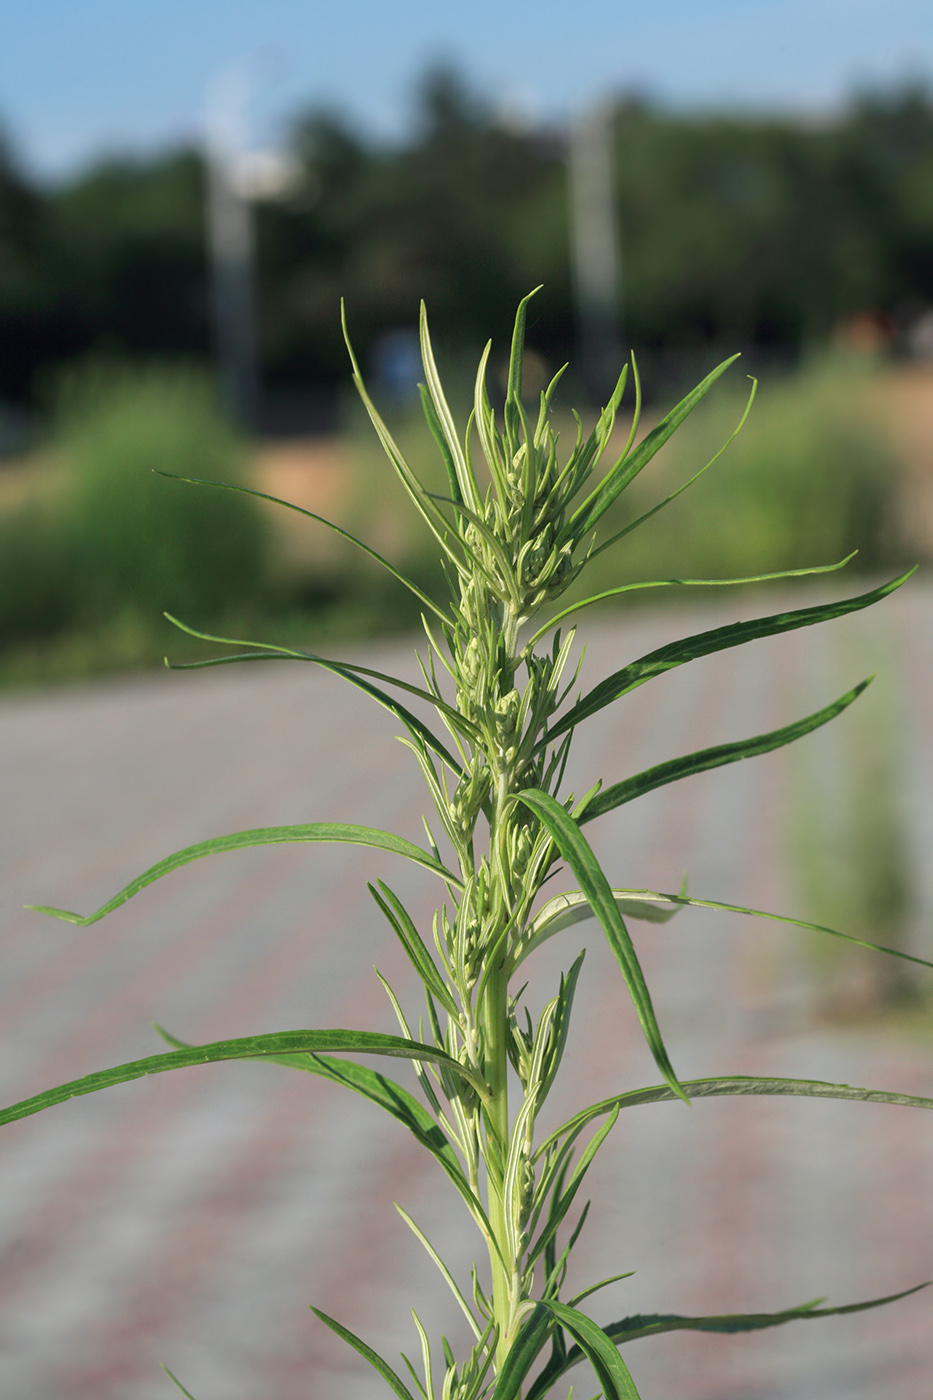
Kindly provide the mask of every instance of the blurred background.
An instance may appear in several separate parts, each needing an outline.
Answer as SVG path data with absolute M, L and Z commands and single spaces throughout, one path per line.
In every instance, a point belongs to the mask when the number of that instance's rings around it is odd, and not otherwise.
M 647 493 L 688 476 L 732 432 L 752 373 L 763 382 L 751 422 L 713 474 L 613 562 L 614 576 L 718 576 L 826 561 L 858 548 L 857 569 L 928 558 L 933 547 L 933 27 L 916 4 L 716 4 L 700 14 L 672 0 L 646 15 L 590 0 L 571 18 L 550 7 L 480 5 L 472 23 L 411 2 L 388 18 L 363 3 L 322 21 L 297 2 L 143 6 L 90 0 L 79 9 L 51 2 L 3 19 L 0 104 L 0 686 L 158 663 L 167 643 L 163 607 L 205 627 L 258 627 L 274 616 L 280 636 L 365 635 L 417 622 L 402 593 L 383 589 L 320 528 L 249 501 L 153 478 L 150 468 L 249 484 L 338 517 L 429 582 L 432 564 L 349 389 L 339 299 L 370 386 L 420 468 L 436 471 L 417 407 L 419 298 L 426 299 L 442 368 L 458 408 L 468 404 L 471 368 L 491 335 L 494 382 L 502 367 L 516 300 L 543 282 L 531 315 L 526 383 L 533 393 L 570 359 L 558 414 L 594 410 L 631 352 L 639 359 L 649 423 L 721 358 L 740 350 L 743 358 L 657 466 Z M 194 655 L 194 642 L 171 638 L 180 656 Z
M 155 1049 L 151 1019 L 195 1040 L 336 1020 L 393 1029 L 368 967 L 403 977 L 361 893 L 368 862 L 282 850 L 173 876 L 87 935 L 45 926 L 23 903 L 92 907 L 167 851 L 223 830 L 319 817 L 392 826 L 419 840 L 421 790 L 393 759 L 392 726 L 312 668 L 246 667 L 168 678 L 154 668 L 216 651 L 165 622 L 164 609 L 197 628 L 413 669 L 410 599 L 320 525 L 246 495 L 168 481 L 160 472 L 242 485 L 291 500 L 365 538 L 428 588 L 445 585 L 350 385 L 339 303 L 372 394 L 416 468 L 443 490 L 445 477 L 419 412 L 417 318 L 424 297 L 442 375 L 462 427 L 478 355 L 491 335 L 490 393 L 500 392 L 516 301 L 543 282 L 529 314 L 525 383 L 532 396 L 569 360 L 555 410 L 565 445 L 598 411 L 627 356 L 638 359 L 646 429 L 725 356 L 743 356 L 627 494 L 606 531 L 620 529 L 709 462 L 737 426 L 754 376 L 761 384 L 745 429 L 698 484 L 595 564 L 589 583 L 737 576 L 856 558 L 819 590 L 855 592 L 915 562 L 921 578 L 869 613 L 658 682 L 577 750 L 575 784 L 789 722 L 878 669 L 879 681 L 838 723 L 791 750 L 666 789 L 606 830 L 604 852 L 632 883 L 675 889 L 689 869 L 692 893 L 790 912 L 923 956 L 930 952 L 933 888 L 933 12 L 924 0 L 660 0 L 641 8 L 608 0 L 351 3 L 324 11 L 297 0 L 37 0 L 0 13 L 0 724 L 3 1101 Z M 427 1319 L 439 1307 L 433 1280 L 382 1209 L 413 1194 L 458 1258 L 468 1247 L 403 1143 L 384 1156 L 379 1122 L 302 1084 L 268 1090 L 263 1066 L 88 1097 L 8 1130 L 0 1160 L 0 1378 L 15 1400 L 154 1400 L 170 1392 L 155 1363 L 167 1359 L 202 1400 L 380 1394 L 308 1321 L 306 1301 L 321 1302 L 395 1355 L 412 1278 Z M 612 1227 L 585 1246 L 594 1269 L 615 1273 L 618 1239 L 639 1269 L 636 1309 L 724 1310 L 789 1306 L 832 1286 L 834 1304 L 897 1289 L 930 1276 L 933 1166 L 929 1125 L 770 1102 L 642 1124 L 600 1171 Z M 683 1073 L 768 1072 L 821 1077 L 933 1095 L 928 974 L 851 949 L 834 958 L 803 936 L 760 936 L 693 910 L 664 934 L 637 932 Z M 647 1344 L 645 1394 L 721 1400 L 927 1400 L 933 1355 L 924 1294 L 894 1323 L 877 1313 L 791 1336 Z M 683 634 L 811 599 L 807 583 L 754 591 L 654 589 L 594 612 L 588 677 Z M 601 1027 L 617 1026 L 625 1076 L 652 1078 L 598 945 L 586 959 L 595 1011 L 574 1052 L 577 1081 L 617 1087 Z M 622 449 L 632 420 L 628 396 L 613 441 Z

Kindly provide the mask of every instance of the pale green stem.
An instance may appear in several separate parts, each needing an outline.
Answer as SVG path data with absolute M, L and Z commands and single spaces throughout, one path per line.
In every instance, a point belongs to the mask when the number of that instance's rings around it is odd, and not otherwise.
M 509 1008 L 507 949 L 498 954 L 499 964 L 490 975 L 484 996 L 484 1018 L 486 1079 L 493 1098 L 487 1112 L 501 1148 L 503 1166 L 509 1148 L 508 1068 Z M 510 1257 L 502 1181 L 488 1172 L 488 1213 L 492 1229 L 506 1262 L 505 1266 L 491 1244 L 490 1251 L 492 1275 L 494 1316 L 499 1328 L 495 1368 L 500 1371 L 513 1341 L 511 1323 L 516 1301 L 514 1294 L 514 1262 Z M 491 849 L 501 838 L 500 825 L 507 810 L 512 775 L 503 770 L 499 775 L 494 791 L 490 841 Z M 517 614 L 506 608 L 503 615 L 502 634 L 509 663 L 514 668 L 518 626 Z M 508 917 L 510 891 L 502 890 L 503 919 Z
M 507 1072 L 508 1000 L 507 972 L 497 969 L 489 978 L 484 997 L 484 1019 L 486 1035 L 486 1077 L 492 1097 L 487 1111 L 495 1134 L 500 1144 L 503 1161 L 507 1152 L 509 1125 Z M 496 1357 L 496 1369 L 501 1369 L 511 1342 L 508 1326 L 512 1308 L 511 1287 L 511 1272 L 505 1267 L 492 1242 L 490 1252 L 494 1316 L 499 1328 Z M 508 1260 L 508 1248 L 502 1180 L 493 1171 L 488 1171 L 488 1213 L 493 1233 L 501 1251 Z

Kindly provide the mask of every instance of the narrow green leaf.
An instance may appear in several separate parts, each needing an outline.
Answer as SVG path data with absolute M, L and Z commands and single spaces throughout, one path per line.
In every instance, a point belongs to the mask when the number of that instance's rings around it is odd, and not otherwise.
M 368 555 L 414 595 L 426 607 L 444 621 L 449 620 L 447 614 L 406 575 L 399 570 L 380 554 L 365 543 L 327 519 L 294 503 L 262 491 L 240 485 L 190 477 L 153 468 L 157 475 L 191 484 L 209 486 L 242 493 L 282 506 L 321 524 Z
M 195 1400 L 191 1394 L 165 1365 L 161 1363 L 161 1368 L 177 1389 L 189 1400 Z
M 857 597 L 805 608 L 717 628 L 674 642 L 644 656 L 609 676 L 579 701 L 553 725 L 537 747 L 542 749 L 555 738 L 655 676 L 696 659 L 757 639 L 820 623 L 868 607 L 899 588 L 916 570 L 912 568 L 889 582 Z
M 569 1300 L 569 1306 L 575 1307 L 586 1298 L 616 1282 L 621 1281 L 634 1276 L 635 1270 L 630 1270 L 625 1272 L 615 1275 L 588 1286 Z
M 521 953 L 516 962 L 516 968 L 535 947 L 569 927 L 596 917 L 583 891 L 569 891 L 553 897 L 537 914 L 530 925 L 523 941 Z M 612 894 L 622 917 L 655 923 L 665 923 L 675 916 L 682 904 L 691 901 L 648 891 L 612 889 Z M 675 907 L 669 910 L 657 909 L 657 903 L 673 903 Z
M 555 1234 L 571 1205 L 587 1171 L 599 1148 L 614 1126 L 618 1116 L 617 1112 L 610 1115 L 607 1123 L 594 1135 L 573 1172 L 566 1189 L 562 1193 L 558 1202 L 553 1205 L 544 1229 L 528 1253 L 527 1260 L 528 1264 L 536 1260 Z
M 462 560 L 448 544 L 448 537 L 454 534 L 449 523 L 433 502 L 396 443 L 367 391 L 349 337 L 343 304 L 341 309 L 344 338 L 351 361 L 354 384 L 375 429 L 385 452 L 410 498 L 442 549 L 461 576 L 467 577 L 468 573 Z
M 901 950 L 854 937 L 829 927 L 792 917 L 719 901 L 688 897 L 683 890 L 677 895 L 658 891 L 612 889 L 616 904 L 623 916 L 656 923 L 666 923 L 681 907 L 691 906 L 761 918 L 832 936 L 870 950 L 902 959 L 932 969 L 933 962 Z M 542 909 L 529 928 L 521 953 L 515 963 L 516 967 L 541 943 L 572 925 L 593 917 L 593 912 L 582 892 L 569 892 L 555 897 Z M 669 903 L 675 907 L 666 912 L 655 908 L 656 903 Z
M 425 1249 L 441 1274 L 462 1310 L 474 1335 L 477 1340 L 481 1338 L 482 1332 L 462 1293 L 448 1268 L 428 1238 L 407 1212 L 395 1202 L 396 1210 Z
M 491 1400 L 520 1400 L 521 1387 L 553 1328 L 553 1320 L 545 1305 L 538 1301 L 522 1321 L 497 1377 Z
M 807 1097 L 877 1103 L 933 1110 L 933 1099 L 880 1090 L 872 1090 L 838 1083 L 770 1077 L 727 1076 L 683 1081 L 683 1086 L 692 1101 L 703 1098 L 728 1096 Z M 595 1117 L 608 1113 L 617 1105 L 620 1109 L 675 1099 L 674 1091 L 668 1085 L 657 1085 L 616 1095 L 580 1111 L 548 1136 L 535 1150 L 535 1161 L 568 1134 L 577 1134 Z
M 450 991 L 444 982 L 428 950 L 409 915 L 399 899 L 383 881 L 378 880 L 378 890 L 371 884 L 367 885 L 370 893 L 396 934 L 423 983 L 449 1014 L 456 1018 L 460 1013 Z
M 607 1400 L 639 1400 L 639 1395 L 628 1369 L 606 1331 L 576 1309 L 555 1301 L 548 1301 L 545 1305 L 576 1340 L 580 1351 L 590 1362 L 602 1387 Z M 570 1360 L 576 1347 L 568 1355 L 568 1365 L 573 1364 Z
M 832 1308 L 819 1308 L 815 1302 L 777 1313 L 743 1314 L 691 1318 L 673 1314 L 633 1316 L 609 1325 L 603 1329 L 604 1334 L 616 1347 L 641 1337 L 674 1330 L 690 1330 L 717 1333 L 734 1333 L 765 1329 L 798 1320 L 808 1320 L 868 1310 L 896 1301 L 929 1286 L 925 1283 L 899 1293 L 861 1303 Z M 525 1400 L 543 1400 L 557 1380 L 570 1369 L 584 1359 L 585 1350 L 579 1344 L 570 1349 L 563 1358 L 554 1357 L 529 1390 Z
M 529 652 L 543 636 L 564 619 L 591 605 L 632 591 L 662 587 L 729 587 L 834 572 L 842 568 L 855 557 L 857 551 L 853 551 L 842 560 L 828 565 L 814 566 L 744 577 L 716 579 L 703 579 L 681 578 L 641 581 L 620 585 L 572 603 L 549 619 L 525 644 L 525 650 Z
M 396 1082 L 367 1066 L 333 1056 L 306 1052 L 264 1056 L 264 1061 L 311 1073 L 357 1093 L 374 1103 L 407 1128 L 421 1145 L 433 1155 L 461 1193 L 466 1192 L 465 1198 L 472 1209 L 479 1204 L 469 1187 L 459 1163 L 443 1131 L 417 1098 Z M 178 1049 L 193 1048 L 190 1042 L 183 1041 L 157 1024 L 155 1030 L 167 1043 Z
M 692 485 L 720 458 L 745 424 L 757 393 L 758 382 L 753 376 L 749 376 L 752 385 L 745 408 L 737 425 L 731 434 L 711 459 L 685 482 L 654 506 L 619 531 L 592 551 L 591 558 L 595 557 L 658 513 Z
M 486 375 L 488 362 L 492 347 L 491 339 L 485 347 L 479 363 L 474 388 L 474 415 L 480 440 L 490 473 L 500 500 L 504 503 L 507 495 L 503 467 L 494 414 L 490 404 L 486 387 Z
M 591 530 L 608 508 L 668 440 L 723 373 L 740 356 L 734 355 L 719 365 L 656 426 L 629 455 L 620 458 L 599 485 L 575 511 L 570 522 L 578 539 Z
M 403 680 L 364 666 L 327 659 L 301 649 L 225 637 L 195 629 L 166 611 L 164 615 L 171 624 L 188 635 L 222 645 L 256 647 L 256 652 L 198 662 L 169 665 L 171 669 L 201 669 L 207 666 L 252 660 L 292 659 L 312 663 L 339 676 L 372 698 L 402 721 L 409 732 L 420 737 L 455 772 L 462 772 L 461 766 L 442 743 L 422 721 L 399 702 L 363 678 L 370 677 L 395 687 L 426 702 L 469 737 L 476 736 L 477 728 L 454 708 L 446 704 L 439 696 Z
M 458 437 L 452 415 L 446 400 L 434 357 L 428 326 L 426 307 L 423 300 L 420 307 L 419 327 L 421 352 L 429 393 L 435 409 L 442 435 L 446 442 L 459 486 L 458 495 L 475 509 L 481 509 L 481 497 L 475 480 L 470 470 Z
M 674 1093 L 688 1102 L 671 1065 L 657 1023 L 650 996 L 636 953 L 617 907 L 607 880 L 577 824 L 549 794 L 537 789 L 526 789 L 517 795 L 539 818 L 549 831 L 561 854 L 573 871 L 598 919 L 621 969 L 649 1047 L 659 1069 Z
M 318 1308 L 311 1306 L 311 1310 L 319 1320 L 326 1325 L 368 1361 L 390 1386 L 400 1400 L 413 1400 L 411 1393 L 390 1365 L 359 1337 Z
M 462 498 L 452 455 L 444 434 L 436 409 L 426 386 L 418 385 L 424 415 L 429 429 L 441 454 L 448 480 L 451 497 L 459 502 Z
M 506 397 L 506 403 L 520 403 L 522 395 L 523 381 L 523 364 L 525 333 L 528 304 L 541 289 L 543 284 L 539 284 L 519 302 L 514 323 L 510 351 Z
M 636 1315 L 609 1325 L 605 1330 L 618 1346 L 641 1337 L 676 1330 L 690 1330 L 729 1334 L 765 1329 L 796 1320 L 808 1320 L 867 1311 L 902 1299 L 930 1286 L 928 1281 L 894 1294 L 857 1303 L 834 1307 L 820 1307 L 816 1302 L 773 1313 L 718 1315 L 694 1317 L 675 1315 Z
M 702 750 L 662 763 L 600 791 L 593 797 L 578 820 L 582 824 L 662 786 L 711 769 L 770 752 L 793 742 L 835 718 L 861 694 L 870 682 L 869 678 L 826 707 L 778 730 Z
M 431 855 L 407 840 L 394 834 L 362 826 L 334 823 L 311 823 L 311 824 L 248 830 L 209 840 L 185 848 L 164 859 L 144 872 L 92 914 L 84 916 L 53 907 L 29 905 L 27 908 L 85 927 L 97 921 L 124 903 L 141 890 L 163 876 L 199 858 L 241 848 L 281 843 L 326 842 L 368 845 L 407 857 L 457 886 L 462 882 Z
M 0 1125 L 28 1116 L 66 1100 L 149 1075 L 179 1068 L 223 1061 L 249 1059 L 331 1051 L 347 1051 L 441 1064 L 449 1071 L 466 1080 L 484 1098 L 489 1097 L 486 1088 L 471 1071 L 440 1049 L 398 1036 L 343 1029 L 323 1029 L 280 1032 L 210 1043 L 130 1062 L 62 1084 L 0 1111 Z

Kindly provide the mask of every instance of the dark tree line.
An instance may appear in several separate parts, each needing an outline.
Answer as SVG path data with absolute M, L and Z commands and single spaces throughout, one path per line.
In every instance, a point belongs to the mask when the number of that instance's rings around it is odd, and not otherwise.
M 858 98 L 838 120 L 815 123 L 773 118 L 674 115 L 641 101 L 620 101 L 616 111 L 617 184 L 626 340 L 657 352 L 715 344 L 771 346 L 790 353 L 808 340 L 827 336 L 840 318 L 868 309 L 902 319 L 933 302 L 933 97 L 923 89 Z M 303 177 L 289 199 L 257 207 L 257 306 L 264 381 L 281 393 L 343 380 L 347 365 L 339 331 L 339 299 L 347 298 L 356 340 L 363 349 L 380 330 L 413 325 L 420 297 L 427 299 L 437 340 L 473 346 L 489 333 L 504 341 L 517 299 L 539 281 L 548 286 L 530 337 L 549 360 L 565 354 L 573 337 L 565 135 L 559 131 L 521 130 L 506 125 L 451 74 L 436 73 L 422 84 L 417 126 L 406 144 L 389 148 L 369 141 L 338 115 L 314 113 L 295 125 L 293 146 Z M 206 358 L 210 353 L 210 303 L 205 245 L 205 173 L 198 153 L 178 150 L 152 159 L 106 162 L 58 188 L 39 187 L 2 146 L 0 157 L 0 400 L 33 403 L 61 364 L 87 353 Z

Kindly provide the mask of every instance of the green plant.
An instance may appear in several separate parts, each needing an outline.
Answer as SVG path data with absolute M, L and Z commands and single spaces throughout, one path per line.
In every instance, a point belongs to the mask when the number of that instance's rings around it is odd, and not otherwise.
M 149 869 L 88 917 L 48 907 L 42 911 L 84 926 L 94 922 L 155 880 L 198 857 L 275 842 L 351 842 L 396 852 L 440 880 L 446 895 L 425 938 L 391 887 L 380 881 L 369 888 L 425 986 L 426 1018 L 416 1034 L 388 985 L 400 1035 L 341 1029 L 296 1030 L 194 1046 L 163 1033 L 172 1050 L 62 1085 L 0 1112 L 0 1123 L 20 1118 L 73 1096 L 167 1069 L 222 1060 L 261 1058 L 323 1077 L 365 1096 L 409 1129 L 445 1173 L 476 1223 L 489 1261 L 462 1290 L 414 1222 L 409 1222 L 449 1284 L 473 1331 L 473 1349 L 458 1359 L 442 1339 L 444 1380 L 437 1386 L 428 1339 L 418 1321 L 424 1376 L 408 1363 L 414 1389 L 428 1400 L 542 1400 L 578 1362 L 587 1359 L 607 1400 L 638 1395 L 619 1348 L 635 1337 L 681 1328 L 730 1333 L 876 1306 L 888 1298 L 829 1309 L 810 1304 L 766 1315 L 716 1317 L 634 1316 L 600 1327 L 578 1305 L 607 1279 L 566 1300 L 560 1293 L 586 1208 L 567 1236 L 565 1223 L 593 1157 L 624 1109 L 640 1103 L 721 1095 L 793 1095 L 870 1100 L 933 1108 L 933 1100 L 812 1081 L 733 1076 L 681 1082 L 670 1061 L 626 920 L 663 921 L 688 904 L 747 914 L 760 912 L 680 894 L 611 886 L 583 834 L 587 823 L 651 790 L 698 772 L 768 752 L 807 734 L 842 712 L 865 689 L 866 681 L 815 713 L 777 730 L 683 756 L 576 796 L 562 790 L 568 751 L 577 727 L 602 709 L 663 672 L 742 643 L 822 622 L 867 607 L 901 586 L 907 574 L 859 596 L 726 626 L 682 639 L 629 663 L 575 699 L 576 674 L 565 678 L 574 632 L 562 637 L 559 624 L 594 598 L 552 611 L 566 588 L 614 538 L 595 545 L 594 532 L 604 514 L 729 366 L 721 364 L 637 446 L 634 431 L 617 462 L 600 479 L 594 475 L 626 386 L 626 369 L 591 435 L 578 439 L 562 466 L 548 416 L 560 374 L 542 395 L 537 419 L 527 417 L 520 383 L 527 297 L 517 313 L 501 429 L 486 395 L 484 354 L 476 381 L 474 413 L 463 442 L 453 425 L 422 316 L 425 414 L 446 466 L 445 495 L 428 493 L 408 464 L 368 396 L 353 358 L 354 380 L 397 475 L 445 559 L 452 597 L 438 603 L 383 559 L 385 568 L 419 597 L 429 642 L 420 685 L 295 649 L 196 636 L 246 649 L 247 658 L 291 657 L 320 665 L 367 693 L 401 722 L 432 799 L 438 830 L 423 847 L 383 830 L 324 822 L 240 832 L 181 850 Z M 540 944 L 588 918 L 596 918 L 615 957 L 663 1082 L 587 1105 L 541 1140 L 535 1122 L 562 1063 L 582 956 L 575 959 L 535 1025 L 523 1007 L 525 964 Z M 385 1076 L 342 1057 L 349 1051 L 410 1060 L 425 1101 Z M 321 1319 L 371 1363 L 401 1400 L 413 1400 L 408 1381 L 338 1322 L 315 1309 Z M 539 899 L 562 859 L 580 884 L 578 891 Z M 398 691 L 434 711 L 433 727 L 394 696 Z M 574 1163 L 580 1136 L 595 1122 L 600 1124 Z M 488 485 L 478 475 L 477 439 L 488 468 Z
M 251 501 L 230 494 L 214 502 L 162 479 L 165 474 L 190 475 L 238 483 L 243 479 L 244 446 L 224 417 L 205 377 L 180 368 L 154 368 L 142 371 L 92 363 L 65 379 L 58 398 L 53 446 L 62 471 L 56 492 L 3 524 L 10 534 L 25 541 L 21 548 L 27 566 L 4 606 L 3 631 L 14 631 L 24 619 L 33 633 L 67 625 L 97 626 L 121 612 L 157 619 L 162 608 L 193 605 L 214 619 L 256 593 L 265 568 L 265 534 L 261 517 Z M 41 616 L 32 597 L 45 601 Z M 47 568 L 51 554 L 58 561 L 55 570 Z

